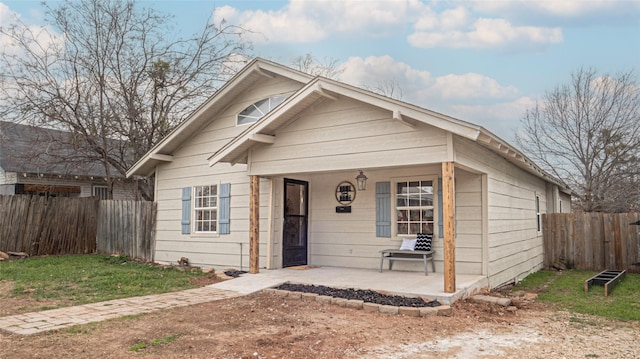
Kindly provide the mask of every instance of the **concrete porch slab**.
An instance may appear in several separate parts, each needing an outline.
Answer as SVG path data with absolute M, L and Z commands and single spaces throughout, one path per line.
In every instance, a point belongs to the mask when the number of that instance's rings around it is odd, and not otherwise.
M 286 282 L 301 284 L 320 285 L 341 288 L 367 289 L 399 295 L 424 297 L 430 300 L 437 300 L 443 304 L 451 304 L 457 300 L 476 294 L 482 289 L 488 287 L 488 279 L 480 275 L 456 275 L 456 293 L 444 293 L 444 277 L 442 273 L 430 273 L 426 277 L 423 272 L 393 271 L 385 270 L 381 272 L 371 269 L 358 269 L 338 267 L 312 267 L 308 269 L 280 269 L 270 270 L 262 269 L 256 274 L 244 274 L 240 277 L 211 285 L 210 287 L 247 294 L 274 287 Z

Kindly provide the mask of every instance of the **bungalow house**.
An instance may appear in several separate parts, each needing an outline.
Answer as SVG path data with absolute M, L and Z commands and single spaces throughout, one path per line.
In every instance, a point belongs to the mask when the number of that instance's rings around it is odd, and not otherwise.
M 30 194 L 63 197 L 98 197 L 104 199 L 108 198 L 108 188 L 105 181 L 106 175 L 104 167 L 100 161 L 73 160 L 78 157 L 76 149 L 66 140 L 72 135 L 67 132 L 31 126 L 10 122 L 0 121 L 0 195 Z M 137 199 L 137 183 L 120 175 L 114 183 L 113 199 Z
M 445 292 L 455 292 L 455 273 L 485 276 L 491 288 L 515 280 L 543 267 L 542 214 L 569 210 L 570 193 L 563 183 L 547 174 L 515 148 L 483 127 L 333 80 L 312 76 L 263 59 L 255 59 L 198 108 L 178 127 L 135 164 L 127 175 L 156 175 L 155 199 L 158 204 L 155 259 L 167 265 L 187 256 L 193 265 L 228 268 L 248 263 L 251 271 L 306 265 L 378 269 L 381 249 L 399 248 L 403 238 L 415 238 L 417 233 L 432 233 L 436 272 L 444 272 Z M 422 271 L 422 263 L 401 262 L 394 269 Z

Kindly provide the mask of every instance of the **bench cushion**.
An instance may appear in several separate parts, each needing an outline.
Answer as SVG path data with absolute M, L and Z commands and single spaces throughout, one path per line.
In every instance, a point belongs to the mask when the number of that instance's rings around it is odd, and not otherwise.
M 408 250 L 412 251 L 416 249 L 415 246 L 416 248 L 417 239 L 406 239 L 406 238 L 402 240 L 402 246 L 401 244 L 400 250 Z
M 416 244 L 414 249 L 418 251 L 431 251 L 432 235 L 433 234 L 419 233 L 418 232 L 416 239 Z

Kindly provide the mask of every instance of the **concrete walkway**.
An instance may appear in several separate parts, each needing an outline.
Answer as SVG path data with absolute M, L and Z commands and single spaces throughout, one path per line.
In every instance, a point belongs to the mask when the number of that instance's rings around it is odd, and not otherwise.
M 77 325 L 98 322 L 128 315 L 134 315 L 172 308 L 181 307 L 235 297 L 244 295 L 235 291 L 226 290 L 209 287 L 203 287 L 183 291 L 119 299 L 70 307 L 28 313 L 0 318 L 0 331 L 18 334 L 27 335 L 65 328 Z
M 304 269 L 291 268 L 268 270 L 263 269 L 257 274 L 244 274 L 239 278 L 214 284 L 210 287 L 248 294 L 288 282 L 300 284 L 321 285 L 332 287 L 366 289 L 399 295 L 410 296 L 418 296 L 438 301 L 443 304 L 449 305 L 458 300 L 481 291 L 481 289 L 488 287 L 488 281 L 486 277 L 478 275 L 456 275 L 456 291 L 452 293 L 444 293 L 444 274 L 430 272 L 426 277 L 422 271 L 415 271 L 385 270 L 381 273 L 377 270 L 336 267 L 303 267 Z

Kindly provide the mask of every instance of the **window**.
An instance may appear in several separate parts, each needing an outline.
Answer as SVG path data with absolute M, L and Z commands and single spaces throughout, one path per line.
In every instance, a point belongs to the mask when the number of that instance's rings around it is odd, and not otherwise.
M 396 222 L 398 235 L 410 235 L 420 233 L 433 233 L 434 218 L 433 195 L 433 186 L 432 181 L 409 181 L 405 182 L 397 182 L 396 199 Z
M 242 125 L 249 124 L 253 123 L 257 121 L 273 109 L 282 103 L 288 96 L 280 95 L 278 96 L 273 96 L 259 101 L 249 106 L 237 115 L 237 125 Z
M 540 199 L 539 195 L 536 195 L 535 199 L 536 203 L 535 202 L 536 208 L 536 213 L 537 227 L 537 231 L 540 232 L 541 232 L 542 226 L 541 218 L 540 205 Z
M 198 186 L 194 187 L 194 204 L 195 232 L 217 232 L 218 206 L 217 185 L 211 185 L 209 186 Z
M 559 213 L 563 213 L 563 205 L 562 200 L 559 200 Z
M 92 196 L 101 199 L 101 200 L 105 200 L 109 199 L 108 186 L 103 186 L 97 185 L 92 187 Z

